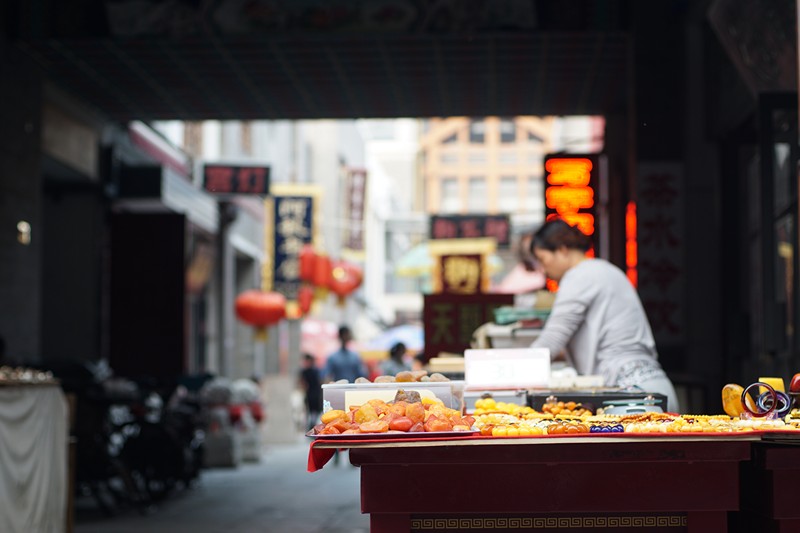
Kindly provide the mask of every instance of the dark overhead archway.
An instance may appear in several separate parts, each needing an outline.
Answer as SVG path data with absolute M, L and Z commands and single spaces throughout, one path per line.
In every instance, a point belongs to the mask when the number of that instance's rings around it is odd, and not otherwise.
M 39 0 L 41 11 L 21 9 L 16 39 L 18 46 L 32 56 L 54 82 L 90 102 L 115 120 L 286 119 L 422 116 L 550 114 L 603 114 L 624 112 L 627 101 L 629 38 L 622 15 L 625 2 L 515 2 L 499 0 L 459 4 L 453 3 L 337 1 L 269 3 L 270 9 L 235 10 L 232 2 L 169 2 L 85 1 L 69 8 Z

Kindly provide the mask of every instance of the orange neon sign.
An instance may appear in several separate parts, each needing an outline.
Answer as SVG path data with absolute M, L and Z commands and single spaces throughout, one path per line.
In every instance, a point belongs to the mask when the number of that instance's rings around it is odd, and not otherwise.
M 545 160 L 546 180 L 545 201 L 548 214 L 547 219 L 560 217 L 570 224 L 575 225 L 587 235 L 595 234 L 594 214 L 593 210 L 595 206 L 595 192 L 592 186 L 592 170 L 594 166 L 590 159 L 583 157 L 553 157 Z
M 583 158 L 555 158 L 548 160 L 545 164 L 545 169 L 549 174 L 548 179 L 548 183 L 555 185 L 564 185 L 574 187 L 578 187 L 587 186 L 590 182 L 593 165 L 589 159 Z

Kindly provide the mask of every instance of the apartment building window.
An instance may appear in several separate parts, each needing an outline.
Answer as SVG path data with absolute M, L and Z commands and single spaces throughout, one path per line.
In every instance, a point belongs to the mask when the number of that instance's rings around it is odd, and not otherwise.
M 442 144 L 452 144 L 456 143 L 457 139 L 457 133 L 453 133 L 442 141 Z
M 512 165 L 517 163 L 517 153 L 513 151 L 504 150 L 499 152 L 498 157 L 498 163 L 506 165 Z
M 475 176 L 469 178 L 468 193 L 468 201 L 467 210 L 471 213 L 478 213 L 487 212 L 487 184 L 485 178 L 481 176 Z
M 475 151 L 477 152 L 472 152 L 468 154 L 468 162 L 472 164 L 482 164 L 486 163 L 487 159 L 487 154 L 483 151 Z
M 443 164 L 454 164 L 458 163 L 458 154 L 455 152 L 442 152 L 440 156 L 440 162 Z
M 441 213 L 456 213 L 460 211 L 460 197 L 458 189 L 458 182 L 455 176 L 441 179 L 441 199 L 439 209 Z
M 527 137 L 528 143 L 536 144 L 540 144 L 544 143 L 544 139 L 534 133 L 530 132 L 528 132 Z
M 544 182 L 541 176 L 530 176 L 527 181 L 527 191 L 525 205 L 526 211 L 535 211 L 544 210 Z
M 485 142 L 485 134 L 486 126 L 484 120 L 471 120 L 469 128 L 469 139 L 470 143 L 481 144 Z
M 513 120 L 506 118 L 500 120 L 500 142 L 504 144 L 513 143 L 516 141 L 516 126 Z
M 519 204 L 518 180 L 516 176 L 501 176 L 499 183 L 497 203 L 498 209 L 501 213 L 509 213 L 517 211 Z

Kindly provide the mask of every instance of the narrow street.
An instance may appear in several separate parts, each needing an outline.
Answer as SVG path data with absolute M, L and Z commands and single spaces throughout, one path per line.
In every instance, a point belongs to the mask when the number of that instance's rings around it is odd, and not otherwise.
M 130 508 L 113 517 L 104 517 L 90 499 L 81 499 L 76 506 L 75 533 L 129 533 L 145 531 L 156 533 L 254 533 L 259 532 L 282 533 L 360 533 L 369 531 L 369 516 L 360 514 L 359 469 L 351 465 L 345 455 L 337 466 L 331 461 L 322 472 L 308 473 L 306 467 L 309 438 L 299 436 L 296 444 L 266 446 L 261 463 L 244 463 L 236 469 L 209 469 L 204 471 L 198 484 L 187 491 L 178 491 L 157 508 L 143 515 Z

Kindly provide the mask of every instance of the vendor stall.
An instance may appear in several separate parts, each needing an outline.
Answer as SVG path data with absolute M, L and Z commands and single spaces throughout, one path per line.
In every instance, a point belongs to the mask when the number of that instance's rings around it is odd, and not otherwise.
M 438 531 L 481 531 L 536 530 L 581 531 L 616 530 L 623 526 L 626 531 L 727 531 L 728 513 L 739 509 L 739 464 L 750 459 L 751 443 L 759 441 L 759 435 L 749 434 L 726 436 L 620 436 L 562 437 L 499 439 L 479 436 L 429 439 L 316 440 L 311 449 L 308 468 L 312 470 L 321 467 L 335 448 L 348 448 L 351 462 L 361 468 L 362 511 L 370 514 L 372 530 L 381 532 Z
M 542 530 L 547 531 L 737 531 L 744 522 L 753 527 L 744 531 L 792 531 L 800 517 L 790 495 L 800 457 L 800 407 L 791 410 L 792 397 L 800 398 L 800 373 L 786 394 L 781 380 L 755 382 L 747 387 L 727 383 L 720 396 L 726 414 L 688 415 L 666 412 L 657 405 L 665 400 L 649 396 L 640 400 L 626 398 L 603 402 L 603 413 L 583 403 L 549 397 L 538 407 L 496 400 L 487 389 L 509 391 L 530 385 L 530 379 L 548 376 L 549 353 L 518 354 L 516 349 L 466 351 L 466 385 L 485 389 L 469 413 L 463 400 L 464 383 L 423 371 L 384 376 L 379 383 L 344 383 L 323 388 L 326 405 L 319 424 L 306 434 L 312 439 L 307 469 L 320 470 L 338 449 L 348 449 L 350 461 L 361 468 L 361 511 L 369 514 L 373 532 Z

